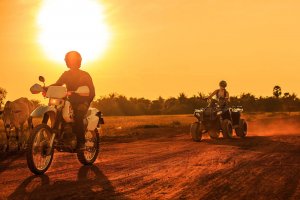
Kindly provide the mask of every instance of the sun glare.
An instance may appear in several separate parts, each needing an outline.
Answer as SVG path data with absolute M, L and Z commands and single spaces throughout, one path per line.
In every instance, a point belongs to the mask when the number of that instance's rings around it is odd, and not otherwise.
M 99 2 L 95 0 L 44 0 L 37 19 L 40 32 L 39 35 L 39 43 L 42 47 L 49 58 L 56 61 L 63 62 L 65 53 L 71 50 L 75 50 L 81 52 L 84 62 L 92 61 L 100 58 L 103 54 L 108 44 L 109 38 L 109 32 L 104 20 L 103 8 Z

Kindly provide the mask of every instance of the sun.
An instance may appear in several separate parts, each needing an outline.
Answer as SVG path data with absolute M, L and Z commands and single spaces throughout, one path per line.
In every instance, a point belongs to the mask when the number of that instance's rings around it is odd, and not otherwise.
M 81 53 L 84 62 L 94 61 L 101 58 L 107 47 L 110 37 L 108 28 L 105 22 L 102 5 L 97 0 L 44 0 L 38 15 L 37 21 L 39 29 L 39 34 L 38 41 L 41 46 L 48 57 L 54 61 L 63 62 L 64 60 L 65 53 L 72 50 L 75 50 Z

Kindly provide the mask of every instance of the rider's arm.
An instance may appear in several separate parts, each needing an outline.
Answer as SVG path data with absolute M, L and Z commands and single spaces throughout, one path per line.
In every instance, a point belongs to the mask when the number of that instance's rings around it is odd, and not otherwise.
M 218 90 L 216 90 L 211 94 L 209 95 L 208 99 L 210 99 L 215 95 L 217 94 Z
M 56 82 L 57 83 L 52 84 L 51 86 L 61 86 L 65 84 L 65 73 L 63 73 L 60 77 Z
M 228 92 L 226 90 L 225 98 L 229 103 L 230 101 L 230 97 Z
M 91 77 L 88 73 L 87 76 L 86 76 L 84 81 L 85 83 L 88 87 L 90 91 L 89 98 L 90 102 L 88 103 L 92 102 L 95 96 L 95 90 L 93 82 Z

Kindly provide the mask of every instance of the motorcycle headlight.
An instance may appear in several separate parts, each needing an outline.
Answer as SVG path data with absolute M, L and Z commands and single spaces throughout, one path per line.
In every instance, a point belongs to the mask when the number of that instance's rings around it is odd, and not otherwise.
M 52 98 L 49 100 L 49 105 L 60 105 L 61 104 L 61 100 L 60 99 L 56 99 Z

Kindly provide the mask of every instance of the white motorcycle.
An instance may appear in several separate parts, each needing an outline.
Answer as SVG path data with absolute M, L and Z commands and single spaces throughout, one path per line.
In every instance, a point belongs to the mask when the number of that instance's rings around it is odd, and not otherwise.
M 61 152 L 77 153 L 78 160 L 84 165 L 89 165 L 94 163 L 99 153 L 99 144 L 100 140 L 98 130 L 104 122 L 101 112 L 94 108 L 89 108 L 88 112 L 84 121 L 85 127 L 85 149 L 76 150 L 77 144 L 76 136 L 72 129 L 74 121 L 73 118 L 73 111 L 68 98 L 73 92 L 81 96 L 89 96 L 89 88 L 86 86 L 79 87 L 76 91 L 67 91 L 66 87 L 62 86 L 49 86 L 46 90 L 44 77 L 40 76 L 39 79 L 43 83 L 44 87 L 38 84 L 33 85 L 29 90 L 34 94 L 43 93 L 44 97 L 49 98 L 49 102 L 48 106 L 41 106 L 35 109 L 31 114 L 31 118 L 41 118 L 42 122 L 33 128 L 32 132 L 28 141 L 28 146 L 26 156 L 29 169 L 35 174 L 42 174 L 46 172 L 50 166 L 53 158 L 54 149 Z

